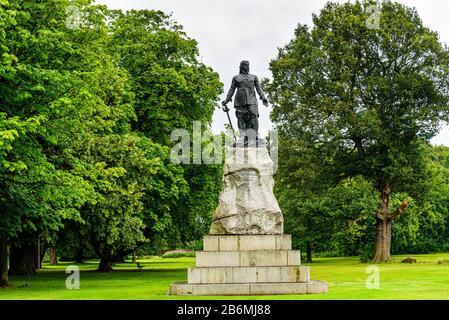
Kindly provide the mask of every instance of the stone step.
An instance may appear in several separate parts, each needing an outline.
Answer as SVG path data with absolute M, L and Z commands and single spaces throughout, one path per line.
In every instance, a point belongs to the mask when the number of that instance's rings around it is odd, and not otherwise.
M 291 250 L 291 235 L 208 235 L 203 237 L 203 251 L 237 251 L 260 250 Z
M 231 267 L 236 266 L 245 267 L 268 266 L 301 266 L 301 260 L 300 251 L 290 250 L 261 250 L 257 251 L 202 251 L 196 252 L 196 267 Z
M 251 283 L 305 283 L 310 281 L 310 272 L 309 267 L 213 267 L 209 268 L 188 268 L 188 284 L 228 284 Z
M 312 281 L 308 283 L 257 283 L 235 284 L 197 284 L 177 283 L 170 285 L 170 295 L 182 295 L 186 296 L 190 295 L 199 296 L 208 296 L 212 295 L 217 296 L 257 295 L 276 295 L 299 294 L 311 294 L 324 293 L 328 292 L 328 287 L 327 283 L 316 281 Z

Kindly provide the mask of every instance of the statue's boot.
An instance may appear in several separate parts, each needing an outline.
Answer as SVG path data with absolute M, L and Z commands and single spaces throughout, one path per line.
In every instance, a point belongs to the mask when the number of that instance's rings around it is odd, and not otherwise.
M 259 141 L 261 140 L 259 137 L 258 128 L 259 130 L 259 124 L 258 119 L 256 116 L 252 116 L 250 120 L 250 130 L 247 131 L 249 132 L 248 134 L 249 146 L 252 147 L 256 147 L 259 145 Z
M 244 147 L 245 145 L 245 138 L 246 138 L 245 134 L 245 130 L 243 129 L 244 125 L 244 122 L 242 127 L 241 124 L 240 120 L 238 121 L 239 131 L 239 136 L 236 142 L 234 142 L 232 146 L 235 147 Z

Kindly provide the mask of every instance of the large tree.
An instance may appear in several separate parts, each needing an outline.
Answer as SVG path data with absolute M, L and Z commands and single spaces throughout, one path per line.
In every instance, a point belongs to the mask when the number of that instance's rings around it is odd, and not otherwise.
M 3 249 L 11 246 L 10 273 L 34 273 L 37 259 L 36 252 L 37 239 L 45 230 L 55 230 L 61 227 L 62 219 L 79 219 L 78 208 L 89 199 L 93 200 L 93 189 L 81 178 L 74 175 L 65 167 L 64 159 L 70 152 L 63 151 L 70 141 L 79 139 L 94 113 L 92 100 L 80 74 L 84 71 L 88 71 L 94 62 L 88 58 L 83 59 L 87 44 L 84 40 L 88 35 L 70 33 L 65 26 L 67 1 L 57 0 L 47 2 L 10 1 L 0 1 L 0 12 L 1 18 L 0 31 L 0 108 L 2 129 L 6 129 L 6 153 L 0 173 L 1 188 L 0 195 L 0 209 L 2 224 L 0 235 Z M 1 266 L 7 266 L 8 250 L 1 250 Z M 48 10 L 49 3 L 53 9 Z M 94 29 L 90 33 L 95 34 Z
M 16 143 L 23 143 L 27 141 L 27 135 L 36 131 L 40 123 L 37 118 L 30 118 L 24 121 L 16 117 L 8 118 L 4 113 L 0 113 L 0 217 L 1 221 L 0 228 L 0 286 L 8 285 L 8 262 L 11 240 L 17 237 L 23 228 L 21 224 L 22 211 L 13 211 L 18 195 L 24 196 L 20 190 L 20 186 L 24 181 L 16 180 L 15 176 L 28 172 L 27 164 L 20 159 L 17 158 L 13 150 Z M 11 185 L 16 187 L 18 190 L 11 189 Z M 26 182 L 24 186 L 26 189 Z
M 299 25 L 291 42 L 280 50 L 277 58 L 270 63 L 273 80 L 265 85 L 274 106 L 272 119 L 279 129 L 282 143 L 290 145 L 292 149 L 304 149 L 311 153 L 326 178 L 337 184 L 344 179 L 359 175 L 372 183 L 379 195 L 379 206 L 376 212 L 376 240 L 373 261 L 378 262 L 390 260 L 392 222 L 405 212 L 408 205 L 407 196 L 397 207 L 391 208 L 390 195 L 394 192 L 420 192 L 415 185 L 425 176 L 425 165 L 423 159 L 423 144 L 437 134 L 442 120 L 448 120 L 449 110 L 449 51 L 439 40 L 437 33 L 424 26 L 416 10 L 388 0 L 378 4 L 380 15 L 378 29 L 372 22 L 368 6 L 377 5 L 373 0 L 345 4 L 328 3 L 318 15 L 313 15 L 313 26 Z

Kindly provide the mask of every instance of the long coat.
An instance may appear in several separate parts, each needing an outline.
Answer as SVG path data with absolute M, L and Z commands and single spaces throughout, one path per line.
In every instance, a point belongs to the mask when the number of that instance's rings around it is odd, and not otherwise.
M 228 93 L 226 101 L 231 101 L 235 91 L 237 91 L 234 103 L 235 107 L 247 106 L 248 105 L 253 105 L 257 106 L 258 103 L 255 92 L 256 89 L 261 100 L 266 100 L 265 96 L 262 90 L 257 76 L 250 74 L 240 74 L 233 77 L 231 87 Z

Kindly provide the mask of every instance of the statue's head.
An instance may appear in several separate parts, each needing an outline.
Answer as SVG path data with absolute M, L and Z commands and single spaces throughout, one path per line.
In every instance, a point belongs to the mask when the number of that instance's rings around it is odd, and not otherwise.
M 240 63 L 240 74 L 248 74 L 250 69 L 249 62 L 250 61 L 245 60 Z

